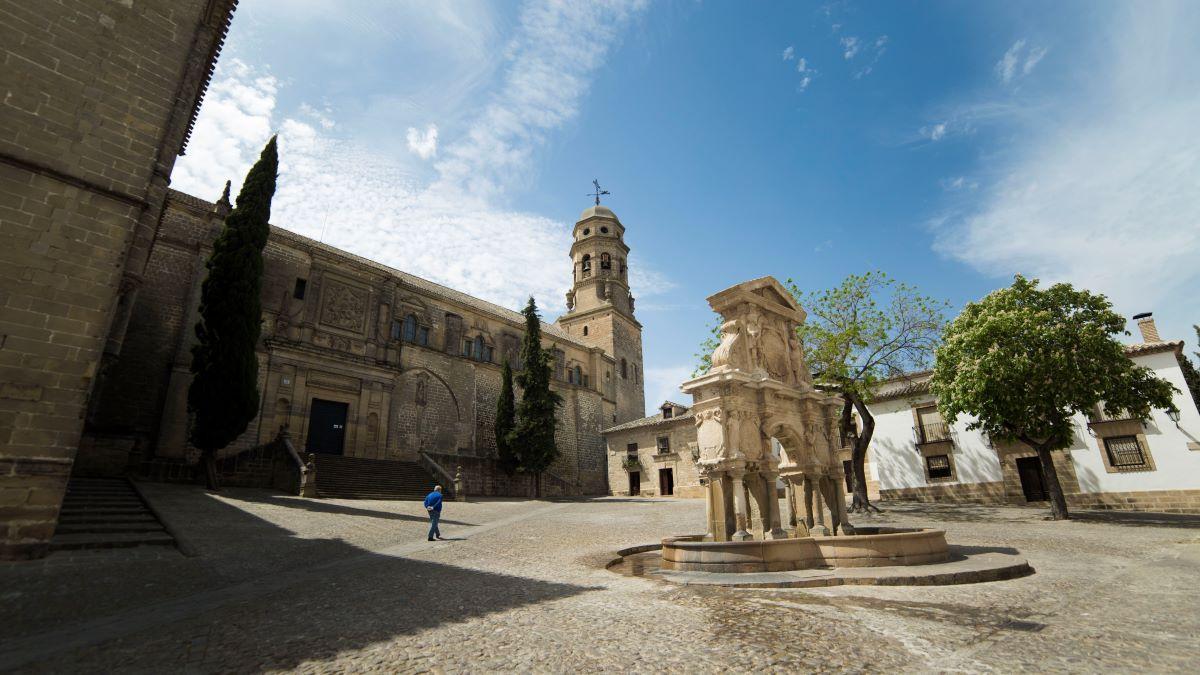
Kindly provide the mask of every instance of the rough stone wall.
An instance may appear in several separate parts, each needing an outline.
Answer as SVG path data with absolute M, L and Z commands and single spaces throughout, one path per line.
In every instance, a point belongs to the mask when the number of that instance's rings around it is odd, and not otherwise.
M 0 524 L 0 558 L 41 556 L 54 530 L 65 482 L 75 456 L 87 400 L 114 317 L 120 313 L 117 296 L 131 297 L 145 243 L 152 237 L 167 176 L 183 139 L 212 49 L 231 7 L 202 0 L 151 0 L 120 4 L 103 0 L 0 0 L 0 69 L 4 74 L 4 94 L 0 108 Z
M 419 451 L 492 462 L 495 456 L 494 419 L 501 378 L 502 345 L 519 339 L 521 325 L 416 290 L 379 267 L 275 227 L 264 253 L 264 334 L 259 353 L 261 412 L 243 435 L 220 454 L 226 455 L 267 442 L 287 423 L 297 449 L 308 448 L 310 413 L 315 398 L 347 404 L 344 455 L 370 458 L 416 460 Z M 131 349 L 153 344 L 139 358 L 119 362 L 105 382 L 88 443 L 97 471 L 116 471 L 131 451 L 179 462 L 196 456 L 186 442 L 186 392 L 198 286 L 220 222 L 211 203 L 173 192 L 147 270 L 146 286 L 133 311 L 126 339 Z M 603 441 L 600 435 L 606 402 L 593 388 L 557 381 L 552 385 L 564 396 L 558 438 L 561 453 L 542 492 L 603 494 L 606 490 Z M 429 332 L 426 345 L 393 339 L 392 322 L 413 314 Z M 464 357 L 460 340 L 478 337 L 493 348 L 491 363 Z M 552 339 L 567 363 L 588 365 L 589 352 L 580 345 Z M 487 488 L 497 494 L 526 494 L 525 488 Z M 307 281 L 303 300 L 294 297 L 297 278 Z M 448 317 L 461 317 L 462 329 L 448 330 Z M 503 479 L 489 469 L 492 482 Z
M 674 497 L 701 497 L 703 493 L 695 463 L 690 453 L 690 445 L 696 441 L 696 431 L 694 421 L 690 416 L 672 422 L 607 433 L 608 476 L 611 494 L 630 496 L 629 472 L 624 468 L 629 443 L 637 443 L 640 466 L 640 495 L 645 496 L 660 496 L 659 472 L 663 469 L 672 469 L 674 482 Z M 670 455 L 659 455 L 657 451 L 657 438 L 667 436 L 670 441 Z

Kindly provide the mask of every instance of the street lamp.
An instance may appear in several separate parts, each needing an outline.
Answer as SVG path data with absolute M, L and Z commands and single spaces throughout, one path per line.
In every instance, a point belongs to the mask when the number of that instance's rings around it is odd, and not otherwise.
M 1174 424 L 1178 427 L 1179 425 L 1179 421 L 1181 416 L 1179 410 L 1168 410 L 1167 413 L 1168 416 Z

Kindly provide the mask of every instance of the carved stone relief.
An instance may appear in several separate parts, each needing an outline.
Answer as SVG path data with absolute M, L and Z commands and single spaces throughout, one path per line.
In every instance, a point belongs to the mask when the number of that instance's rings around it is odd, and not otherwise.
M 361 332 L 367 305 L 367 294 L 365 290 L 347 285 L 330 279 L 325 290 L 323 308 L 321 318 L 321 323 L 346 330 Z

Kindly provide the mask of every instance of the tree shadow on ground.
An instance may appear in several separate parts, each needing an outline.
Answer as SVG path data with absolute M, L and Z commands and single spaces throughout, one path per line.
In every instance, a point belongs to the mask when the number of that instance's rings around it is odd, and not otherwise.
M 197 490 L 170 494 L 174 513 L 190 517 L 186 529 L 209 550 L 224 550 L 226 554 L 137 569 L 128 565 L 115 582 L 124 596 L 139 596 L 136 602 L 112 607 L 87 594 L 95 569 L 55 581 L 59 592 L 50 602 L 72 602 L 76 611 L 0 647 L 0 672 L 23 667 L 52 672 L 97 671 L 161 672 L 168 670 L 211 672 L 286 670 L 430 629 L 553 601 L 596 589 L 406 557 L 443 546 L 454 547 L 452 542 L 406 544 L 371 552 L 335 538 L 307 539 L 238 507 L 235 501 L 217 500 Z M 206 567 L 223 568 L 197 593 L 155 595 L 153 588 L 169 587 L 174 579 L 207 572 Z M 403 659 L 407 649 L 400 648 L 397 661 L 385 670 L 436 668 L 436 659 L 404 668 Z M 438 649 L 460 649 L 462 645 L 419 645 L 418 655 L 436 654 Z
M 268 504 L 314 512 L 413 522 L 428 522 L 428 517 L 362 508 L 343 504 L 336 504 L 321 500 L 294 497 L 246 487 L 235 492 L 225 491 L 221 495 L 232 500 Z M 442 518 L 440 523 L 462 526 L 474 526 L 475 524 Z M 448 509 L 453 502 L 447 502 Z
M 1100 523 L 1126 526 L 1175 528 L 1184 529 L 1200 529 L 1200 515 L 1121 511 L 1080 511 L 1071 511 L 1071 518 L 1079 522 Z

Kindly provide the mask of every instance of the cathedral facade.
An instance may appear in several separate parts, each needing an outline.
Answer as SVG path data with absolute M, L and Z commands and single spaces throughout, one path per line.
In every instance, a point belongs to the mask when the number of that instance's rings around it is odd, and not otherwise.
M 270 441 L 285 426 L 298 450 L 370 459 L 413 461 L 422 453 L 449 467 L 461 464 L 467 473 L 491 476 L 484 493 L 519 494 L 495 468 L 494 416 L 504 361 L 517 368 L 525 321 L 519 313 L 273 226 L 264 254 L 263 331 L 258 350 L 261 410 L 242 437 L 222 452 L 227 455 Z M 186 463 L 197 455 L 188 445 L 186 398 L 199 295 L 208 254 L 230 206 L 226 202 L 210 203 L 173 190 L 150 256 L 144 285 L 130 316 L 124 357 L 105 372 L 94 397 L 77 470 L 99 476 L 134 470 L 153 461 Z M 605 444 L 600 430 L 644 415 L 640 325 L 634 317 L 623 225 L 609 209 L 597 205 L 584 211 L 575 227 L 571 256 L 574 277 L 566 314 L 543 326 L 544 346 L 554 354 L 554 389 L 562 396 L 557 441 L 561 455 L 547 477 L 560 494 L 602 494 L 608 492 Z

